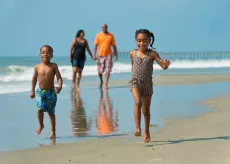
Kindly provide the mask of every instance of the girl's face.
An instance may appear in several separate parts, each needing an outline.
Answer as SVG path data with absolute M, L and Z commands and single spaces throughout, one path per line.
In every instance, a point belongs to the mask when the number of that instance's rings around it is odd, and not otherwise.
M 144 33 L 139 33 L 136 38 L 136 43 L 139 50 L 144 51 L 148 49 L 148 45 L 150 44 L 150 40 L 148 36 Z
M 84 32 L 81 32 L 79 38 L 83 39 L 84 37 Z

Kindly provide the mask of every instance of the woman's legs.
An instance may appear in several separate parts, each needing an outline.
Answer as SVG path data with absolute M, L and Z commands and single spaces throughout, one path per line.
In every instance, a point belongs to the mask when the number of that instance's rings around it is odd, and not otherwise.
M 78 69 L 76 68 L 78 67 L 73 66 L 72 68 L 73 72 L 72 77 L 72 88 L 75 88 L 76 78 Z
M 82 69 L 78 68 L 78 73 L 77 71 L 78 76 L 77 77 L 77 82 L 76 89 L 79 93 L 80 92 L 80 88 L 79 88 L 82 75 Z
M 141 98 L 140 89 L 135 87 L 133 89 L 132 87 L 132 92 L 134 99 L 135 102 L 134 107 L 134 118 L 136 126 L 136 132 L 133 134 L 136 136 L 141 136 L 141 130 L 140 126 L 141 120 Z

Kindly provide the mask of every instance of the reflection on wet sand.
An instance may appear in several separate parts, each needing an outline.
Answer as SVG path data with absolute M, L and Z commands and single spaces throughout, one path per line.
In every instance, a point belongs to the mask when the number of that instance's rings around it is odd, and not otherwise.
M 86 136 L 88 133 L 91 127 L 92 123 L 92 119 L 88 119 L 86 114 L 86 110 L 85 110 L 82 98 L 80 97 L 80 93 L 73 90 L 72 93 L 72 109 L 70 115 L 71 122 L 72 126 L 72 132 L 73 136 Z
M 113 102 L 109 96 L 108 94 L 108 90 L 105 90 L 105 98 L 104 100 L 104 95 L 103 90 L 100 90 L 100 98 L 98 104 L 98 113 L 96 117 L 95 118 L 95 122 L 97 130 L 97 132 L 99 135 L 103 135 L 110 134 L 116 131 L 117 131 L 118 127 L 118 113 L 116 110 L 115 118 L 113 118 Z

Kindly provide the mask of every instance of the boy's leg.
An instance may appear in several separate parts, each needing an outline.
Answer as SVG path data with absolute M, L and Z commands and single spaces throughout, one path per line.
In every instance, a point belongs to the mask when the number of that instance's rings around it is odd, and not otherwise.
M 43 121 L 44 119 L 44 111 L 42 110 L 38 110 L 38 118 L 39 126 L 37 130 L 36 131 L 37 134 L 40 134 L 44 127 Z
M 49 114 L 50 121 L 51 125 L 51 133 L 50 138 L 55 138 L 56 136 L 56 119 L 55 114 Z
M 141 136 L 141 130 L 140 126 L 141 120 L 141 98 L 140 89 L 135 87 L 133 89 L 132 87 L 132 92 L 134 99 L 135 102 L 134 107 L 134 118 L 136 126 L 136 132 L 133 134 L 136 136 Z
M 144 142 L 150 142 L 151 138 L 150 137 L 149 129 L 150 121 L 150 110 L 151 100 L 152 96 L 143 96 L 142 99 L 142 112 L 144 116 L 145 125 L 144 136 Z

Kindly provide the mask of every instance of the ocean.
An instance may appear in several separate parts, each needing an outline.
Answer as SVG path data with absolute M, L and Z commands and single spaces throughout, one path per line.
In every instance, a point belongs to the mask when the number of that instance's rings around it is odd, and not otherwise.
M 155 62 L 154 67 L 154 75 L 177 74 L 219 74 L 228 73 L 230 70 L 230 52 L 226 51 L 227 52 L 214 52 L 180 53 L 173 53 L 167 52 L 159 53 L 163 60 L 166 58 L 172 61 L 171 62 L 170 69 L 163 71 Z M 25 56 L 21 56 L 17 57 L 11 56 L 10 57 L 0 56 L 0 94 L 15 93 L 27 92 L 30 91 L 30 87 L 31 80 L 33 73 L 33 67 L 37 64 L 41 62 L 39 55 L 31 57 Z M 131 66 L 128 51 L 119 53 L 119 61 L 114 63 L 113 70 L 112 74 L 116 75 L 110 80 L 117 79 L 126 79 L 130 77 Z M 63 79 L 67 81 L 71 81 L 72 77 L 72 71 L 71 64 L 69 61 L 69 56 L 54 56 L 51 62 L 57 63 L 61 72 Z M 92 59 L 87 55 L 87 59 L 83 74 L 84 77 L 82 82 L 91 82 L 97 80 L 97 70 L 96 61 L 90 60 Z M 64 87 L 68 87 L 65 84 Z
M 64 86 L 62 91 L 58 96 L 58 101 L 56 109 L 57 129 L 57 143 L 70 142 L 76 142 L 88 139 L 118 135 L 125 135 L 135 130 L 133 115 L 133 97 L 128 87 L 111 87 L 108 92 L 98 89 L 98 86 L 82 86 L 80 95 L 71 90 L 71 84 L 72 70 L 68 56 L 54 56 L 52 62 L 58 63 L 61 74 L 64 80 Z M 37 121 L 36 100 L 29 99 L 29 92 L 31 89 L 31 81 L 34 65 L 41 62 L 38 55 L 33 57 L 0 57 L 0 96 L 1 104 L 0 127 L 1 132 L 0 139 L 0 151 L 5 151 L 32 148 L 39 146 L 54 144 L 48 139 L 50 128 L 48 117 L 46 114 L 44 121 L 45 127 L 41 135 L 37 136 L 35 132 L 38 125 Z M 151 106 L 151 124 L 155 124 L 157 129 L 165 127 L 165 118 L 186 118 L 195 116 L 199 114 L 209 112 L 210 108 L 198 105 L 196 102 L 217 96 L 230 95 L 229 82 L 217 82 L 219 83 L 207 84 L 166 86 L 154 86 L 154 94 Z M 205 53 L 160 53 L 161 57 L 171 60 L 171 64 L 169 70 L 163 71 L 155 62 L 154 67 L 154 76 L 187 74 L 185 75 L 212 74 L 227 74 L 230 70 L 230 52 L 225 52 Z M 127 80 L 130 76 L 131 65 L 128 53 L 120 53 L 119 57 L 119 61 L 114 64 L 111 80 Z M 83 73 L 82 84 L 98 83 L 96 62 L 92 60 L 88 56 Z

